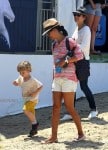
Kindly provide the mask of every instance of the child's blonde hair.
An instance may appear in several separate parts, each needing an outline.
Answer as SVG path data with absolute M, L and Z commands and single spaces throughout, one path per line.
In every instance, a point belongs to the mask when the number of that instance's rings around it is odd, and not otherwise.
M 32 70 L 30 62 L 26 61 L 23 61 L 19 63 L 17 67 L 17 71 L 20 72 L 26 70 L 31 72 Z

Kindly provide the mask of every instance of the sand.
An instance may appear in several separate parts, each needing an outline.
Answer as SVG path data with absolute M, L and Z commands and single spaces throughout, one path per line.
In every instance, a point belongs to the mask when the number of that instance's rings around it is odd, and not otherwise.
M 0 118 L 0 150 L 96 150 L 94 149 L 103 150 L 108 150 L 108 92 L 104 93 L 102 93 L 94 95 L 97 106 L 99 113 L 98 117 L 90 120 L 88 120 L 89 108 L 86 98 L 80 98 L 76 103 L 76 108 L 80 115 L 81 116 L 82 124 L 86 138 L 84 141 L 77 142 L 77 143 L 72 141 L 77 135 L 77 133 L 75 125 L 73 121 L 74 120 L 65 121 L 60 122 L 58 132 L 58 143 L 48 144 L 41 144 L 41 141 L 49 137 L 51 133 L 50 122 L 51 124 L 51 115 L 52 107 L 43 108 L 37 110 L 37 117 L 40 124 L 39 127 L 38 134 L 32 138 L 28 138 L 27 136 L 31 126 L 28 120 L 24 114 L 20 114 L 11 116 L 7 116 L 2 118 Z M 63 104 L 61 111 L 61 117 L 63 116 L 66 111 L 64 106 Z

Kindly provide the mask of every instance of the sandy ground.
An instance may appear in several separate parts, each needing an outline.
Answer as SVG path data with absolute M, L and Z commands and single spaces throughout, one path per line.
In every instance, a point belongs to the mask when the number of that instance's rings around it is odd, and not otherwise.
M 41 140 L 48 138 L 51 132 L 50 124 L 51 120 L 51 115 L 52 107 L 45 108 L 37 110 L 37 114 L 38 120 L 40 124 L 38 133 L 35 137 L 31 138 L 28 138 L 27 135 L 29 131 L 30 127 L 30 124 L 27 118 L 22 114 L 0 118 L 0 150 L 85 150 L 93 150 L 97 149 L 102 150 L 108 150 L 108 91 L 107 93 L 103 93 L 94 95 L 99 112 L 99 113 L 98 117 L 91 120 L 88 120 L 89 109 L 88 104 L 86 98 L 81 98 L 77 101 L 76 106 L 77 109 L 81 117 L 83 128 L 86 136 L 86 140 L 84 141 L 77 142 L 77 143 L 72 141 L 77 134 L 76 130 L 75 125 L 72 120 L 63 122 L 60 122 L 58 133 L 58 143 L 48 144 L 41 144 Z M 62 107 L 61 114 L 61 118 L 63 115 L 66 111 L 64 105 Z

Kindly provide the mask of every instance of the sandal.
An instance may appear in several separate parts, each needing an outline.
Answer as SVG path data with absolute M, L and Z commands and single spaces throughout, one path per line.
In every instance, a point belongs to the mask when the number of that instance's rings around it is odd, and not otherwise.
M 101 51 L 91 50 L 90 54 L 93 55 L 100 55 L 101 53 Z
M 44 141 L 41 141 L 42 144 L 49 144 L 54 143 L 58 143 L 58 139 L 52 140 L 54 139 L 50 138 Z
M 86 137 L 83 135 L 78 135 L 78 137 L 74 139 L 74 142 L 76 142 L 80 141 L 85 140 Z

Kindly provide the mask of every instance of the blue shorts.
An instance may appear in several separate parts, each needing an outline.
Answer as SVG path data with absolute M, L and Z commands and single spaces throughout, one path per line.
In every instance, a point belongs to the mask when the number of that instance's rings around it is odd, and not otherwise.
M 96 9 L 93 9 L 91 5 L 89 4 L 88 4 L 85 6 L 87 10 L 87 12 L 86 10 L 87 14 L 90 14 L 96 16 L 102 16 L 102 12 L 101 5 L 100 3 L 96 3 Z

